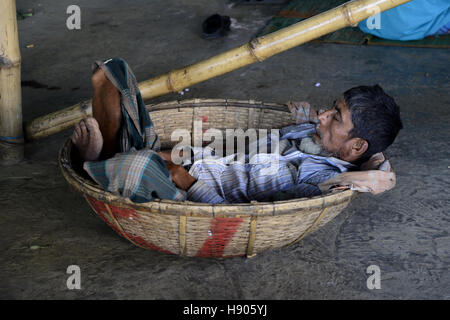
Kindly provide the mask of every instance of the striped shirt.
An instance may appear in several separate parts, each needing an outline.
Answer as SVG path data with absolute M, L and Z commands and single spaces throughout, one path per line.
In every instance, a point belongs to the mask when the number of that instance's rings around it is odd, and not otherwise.
M 194 162 L 189 171 L 190 175 L 198 180 L 187 190 L 187 199 L 191 201 L 214 204 L 239 203 L 254 201 L 273 201 L 316 196 L 321 194 L 318 184 L 331 178 L 337 174 L 347 171 L 355 165 L 333 157 L 325 157 L 303 153 L 298 146 L 298 140 L 282 139 L 279 143 L 279 153 L 262 153 L 254 155 L 246 163 L 235 161 L 236 154 L 220 158 L 212 156 L 207 156 L 201 159 L 205 153 L 205 149 L 194 150 Z

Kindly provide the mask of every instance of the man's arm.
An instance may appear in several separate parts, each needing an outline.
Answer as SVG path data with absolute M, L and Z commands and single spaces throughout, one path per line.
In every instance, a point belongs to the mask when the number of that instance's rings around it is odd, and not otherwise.
M 322 191 L 318 186 L 318 184 L 331 178 L 340 173 L 340 170 L 336 167 L 313 158 L 306 158 L 299 167 L 298 175 L 296 184 L 288 189 L 282 190 L 274 194 L 273 201 L 284 200 L 307 197 L 308 198 L 321 195 Z
M 168 161 L 165 160 L 165 164 L 170 173 L 172 181 L 176 184 L 177 187 L 183 190 L 187 191 L 197 180 L 188 173 L 182 166 L 173 164 L 172 162 Z
M 196 181 L 187 191 L 187 199 L 190 201 L 213 204 L 225 204 L 230 203 L 217 193 L 213 187 L 207 185 L 204 181 L 200 180 L 196 180 Z
M 340 173 L 339 169 L 330 166 L 326 166 L 325 165 L 323 169 L 317 169 L 317 171 L 313 171 L 303 172 L 307 170 L 302 166 L 300 169 L 302 172 L 300 172 L 298 184 L 304 183 L 312 185 L 317 186 L 321 183 L 331 178 Z
M 197 180 L 188 173 L 182 166 L 178 165 L 174 165 L 173 163 L 166 161 L 166 165 L 169 170 L 171 174 L 172 181 L 176 184 L 178 188 L 187 191 L 187 199 L 195 202 L 215 204 L 228 203 L 228 201 L 226 200 L 215 191 L 215 189 L 207 185 L 203 180 Z

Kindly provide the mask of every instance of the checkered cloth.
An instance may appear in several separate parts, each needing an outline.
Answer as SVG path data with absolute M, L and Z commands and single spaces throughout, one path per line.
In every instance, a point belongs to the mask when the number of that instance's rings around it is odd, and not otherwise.
M 122 59 L 114 58 L 104 62 L 96 61 L 93 66 L 94 73 L 99 67 L 103 70 L 106 76 L 120 92 L 122 113 L 122 121 L 119 142 L 120 152 L 112 158 L 101 161 L 86 161 L 83 167 L 94 180 L 106 190 L 120 196 L 129 198 L 133 201 L 139 203 L 152 201 L 157 198 L 161 199 L 184 200 L 186 196 L 184 191 L 177 189 L 163 160 L 157 153 L 160 149 L 160 142 L 140 93 L 136 79 L 126 62 Z

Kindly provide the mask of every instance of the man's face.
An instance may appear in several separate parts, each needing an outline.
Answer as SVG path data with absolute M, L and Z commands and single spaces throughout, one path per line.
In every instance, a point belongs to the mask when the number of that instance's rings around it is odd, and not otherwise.
M 348 108 L 342 95 L 338 100 L 336 100 L 332 108 L 318 115 L 319 124 L 317 126 L 317 132 L 314 136 L 314 141 L 322 146 L 325 151 L 330 153 L 333 156 L 345 160 L 346 143 L 349 141 L 349 133 L 353 127 L 350 110 Z

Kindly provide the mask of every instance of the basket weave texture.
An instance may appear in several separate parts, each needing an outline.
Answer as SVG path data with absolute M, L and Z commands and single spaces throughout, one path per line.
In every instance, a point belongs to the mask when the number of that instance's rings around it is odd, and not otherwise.
M 63 175 L 71 186 L 82 193 L 96 214 L 120 235 L 139 247 L 184 256 L 221 258 L 239 256 L 251 257 L 263 251 L 296 243 L 308 234 L 321 227 L 340 213 L 349 203 L 357 193 L 351 190 L 339 191 L 323 196 L 273 202 L 254 202 L 243 204 L 213 205 L 190 202 L 181 202 L 166 200 L 158 200 L 141 204 L 132 202 L 127 198 L 117 196 L 102 189 L 80 171 L 80 164 L 75 165 L 70 138 L 60 150 L 59 162 Z M 186 129 L 192 133 L 194 121 L 201 121 L 203 130 L 214 128 L 223 130 L 240 128 L 271 129 L 293 124 L 293 118 L 287 107 L 281 104 L 217 99 L 195 99 L 181 101 L 165 102 L 147 107 L 163 148 L 169 148 L 178 143 L 171 141 L 171 133 L 176 129 Z

